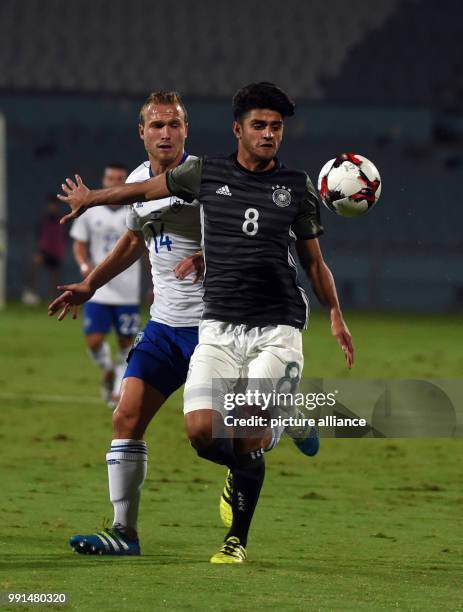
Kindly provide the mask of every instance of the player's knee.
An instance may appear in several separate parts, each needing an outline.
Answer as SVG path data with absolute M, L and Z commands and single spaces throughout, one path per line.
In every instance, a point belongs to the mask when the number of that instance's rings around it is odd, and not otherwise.
M 135 436 L 141 436 L 144 432 L 140 431 L 140 416 L 137 411 L 129 410 L 120 404 L 113 413 L 112 419 L 114 434 L 119 438 L 132 438 Z
M 188 427 L 188 435 L 190 442 L 192 446 L 198 453 L 203 450 L 210 446 L 213 442 L 212 433 L 212 429 L 211 424 L 203 423 Z
M 99 337 L 95 335 L 90 335 L 86 336 L 86 341 L 87 347 L 90 351 L 94 352 L 99 351 L 102 347 L 104 341 L 104 337 Z
M 118 408 L 116 408 L 116 409 L 113 413 L 112 418 L 113 428 L 115 433 L 119 432 L 120 430 L 126 426 L 128 420 L 127 415 L 127 414 L 122 411 Z

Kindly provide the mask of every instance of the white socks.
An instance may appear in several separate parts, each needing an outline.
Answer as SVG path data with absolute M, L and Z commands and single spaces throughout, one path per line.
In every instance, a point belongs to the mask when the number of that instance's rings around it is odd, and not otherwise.
M 88 353 L 92 361 L 105 371 L 111 371 L 113 368 L 110 345 L 106 342 L 104 342 L 96 349 L 88 349 Z
M 114 523 L 136 531 L 141 488 L 145 479 L 147 471 L 147 449 L 145 441 L 141 440 L 121 439 L 116 439 L 111 441 L 111 448 L 105 457 L 108 467 L 108 474 L 110 498 L 114 508 Z
M 116 396 L 120 395 L 122 381 L 127 365 L 127 358 L 130 351 L 132 347 L 130 346 L 125 349 L 120 349 L 117 355 L 115 363 L 115 378 L 113 390 L 113 394 Z

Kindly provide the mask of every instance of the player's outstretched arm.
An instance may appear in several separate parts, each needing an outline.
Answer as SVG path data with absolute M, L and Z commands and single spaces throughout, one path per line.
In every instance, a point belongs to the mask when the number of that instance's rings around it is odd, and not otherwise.
M 318 239 L 300 239 L 296 241 L 296 246 L 300 262 L 310 280 L 311 284 L 320 303 L 328 309 L 330 314 L 332 334 L 336 339 L 342 350 L 345 354 L 347 367 L 351 368 L 354 362 L 354 349 L 350 332 L 343 318 L 332 273 L 323 258 Z
M 141 257 L 146 249 L 142 232 L 128 231 L 121 237 L 105 260 L 100 264 L 80 283 L 58 286 L 58 288 L 64 292 L 54 300 L 48 307 L 48 316 L 53 316 L 57 311 L 61 310 L 57 320 L 63 320 L 72 309 L 74 320 L 78 311 L 77 307 L 90 299 L 94 294 L 96 290 L 107 283 L 130 266 Z
M 136 202 L 153 200 L 167 197 L 171 194 L 167 188 L 165 173 L 142 182 L 126 184 L 109 188 L 96 190 L 90 190 L 83 182 L 79 175 L 75 175 L 75 181 L 69 178 L 61 185 L 63 193 L 57 196 L 62 202 L 68 204 L 72 211 L 61 218 L 60 223 L 65 223 L 81 215 L 89 208 L 101 205 L 113 205 L 130 204 Z

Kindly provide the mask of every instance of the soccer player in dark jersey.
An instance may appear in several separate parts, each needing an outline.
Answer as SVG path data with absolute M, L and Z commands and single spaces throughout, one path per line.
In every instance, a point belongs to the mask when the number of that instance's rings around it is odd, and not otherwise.
M 318 239 L 323 232 L 320 222 L 318 198 L 310 180 L 304 172 L 284 167 L 276 157 L 283 135 L 285 118 L 294 114 L 294 104 L 282 90 L 271 83 L 253 83 L 239 90 L 233 98 L 234 132 L 238 145 L 237 152 L 231 156 L 198 158 L 142 183 L 102 190 L 89 190 L 76 175 L 76 182 L 67 179 L 60 199 L 72 208 L 63 220 L 77 217 L 90 207 L 106 203 L 117 204 L 158 199 L 172 194 L 188 201 L 198 198 L 202 205 L 203 249 L 206 268 L 204 280 L 205 306 L 199 332 L 199 342 L 192 357 L 184 394 L 184 407 L 186 428 L 192 445 L 200 456 L 229 467 L 233 520 L 223 546 L 210 560 L 214 563 L 238 563 L 245 560 L 248 532 L 264 479 L 265 468 L 259 435 L 240 438 L 218 437 L 216 426 L 222 415 L 213 401 L 213 381 L 223 380 L 220 392 L 228 392 L 241 380 L 279 380 L 288 377 L 298 378 L 303 366 L 301 330 L 307 326 L 308 299 L 297 281 L 297 269 L 289 247 L 294 242 L 301 263 L 319 300 L 329 311 L 332 333 L 343 351 L 349 368 L 353 365 L 353 348 L 351 336 L 342 316 L 333 277 L 322 256 Z

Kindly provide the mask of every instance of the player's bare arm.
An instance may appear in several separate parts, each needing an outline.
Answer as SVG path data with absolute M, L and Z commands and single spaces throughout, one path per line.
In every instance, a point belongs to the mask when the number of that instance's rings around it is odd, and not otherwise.
M 143 255 L 146 249 L 142 232 L 128 231 L 121 237 L 107 258 L 90 273 L 83 282 L 66 285 L 62 285 L 57 288 L 64 292 L 54 300 L 48 307 L 48 315 L 52 316 L 61 309 L 58 319 L 60 322 L 74 307 L 79 306 L 90 299 L 94 294 L 96 290 L 104 285 L 129 267 Z M 77 311 L 73 309 L 73 318 L 77 317 Z
M 352 367 L 354 360 L 354 351 L 351 334 L 343 318 L 332 273 L 323 258 L 318 239 L 317 238 L 308 240 L 300 239 L 296 242 L 296 246 L 300 262 L 310 280 L 315 293 L 320 303 L 327 308 L 330 314 L 332 334 L 336 339 L 345 355 L 348 368 Z
M 75 181 L 69 178 L 61 185 L 63 193 L 57 196 L 62 202 L 68 204 L 72 211 L 61 218 L 60 223 L 65 223 L 80 216 L 88 209 L 95 206 L 112 205 L 131 204 L 135 202 L 148 201 L 167 197 L 171 194 L 167 188 L 165 174 L 160 175 L 141 182 L 121 185 L 104 189 L 90 190 L 83 182 L 80 176 L 76 174 Z

